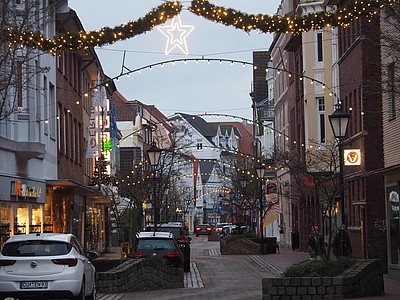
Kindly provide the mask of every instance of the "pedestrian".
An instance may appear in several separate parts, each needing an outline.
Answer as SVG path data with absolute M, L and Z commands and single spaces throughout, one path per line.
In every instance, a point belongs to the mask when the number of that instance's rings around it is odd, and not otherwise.
M 311 227 L 311 233 L 308 238 L 308 251 L 310 255 L 310 259 L 313 260 L 320 260 L 323 258 L 324 254 L 324 243 L 323 236 L 320 234 L 318 226 L 314 225 L 312 226 Z
M 338 258 L 342 256 L 343 257 L 347 257 L 351 256 L 352 252 L 352 248 L 351 243 L 349 237 L 345 228 L 340 228 L 333 241 L 333 254 Z

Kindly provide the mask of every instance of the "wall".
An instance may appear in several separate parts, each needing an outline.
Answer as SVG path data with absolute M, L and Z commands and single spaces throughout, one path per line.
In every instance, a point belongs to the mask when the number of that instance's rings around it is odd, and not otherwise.
M 322 299 L 326 298 L 333 299 L 338 299 L 371 296 L 375 296 L 384 294 L 383 275 L 382 265 L 379 260 L 359 260 L 356 264 L 337 277 L 291 277 L 263 278 L 262 283 L 262 290 L 263 300 L 276 299 Z
M 116 293 L 149 290 L 154 290 L 180 288 L 184 288 L 183 273 L 183 269 L 179 268 L 171 268 L 157 263 L 148 259 L 129 259 L 109 271 L 96 273 L 96 284 L 98 293 Z

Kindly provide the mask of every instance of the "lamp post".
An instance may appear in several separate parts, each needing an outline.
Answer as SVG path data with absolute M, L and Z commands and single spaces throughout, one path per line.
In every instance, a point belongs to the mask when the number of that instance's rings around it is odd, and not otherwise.
M 204 198 L 203 203 L 203 224 L 207 224 L 208 223 L 207 212 L 207 202 Z
M 154 141 L 153 141 L 150 148 L 147 152 L 150 164 L 153 174 L 153 201 L 154 203 L 153 214 L 154 230 L 156 230 L 159 217 L 159 205 L 158 201 L 156 198 L 156 173 L 159 162 L 161 155 L 162 150 L 157 147 Z
M 220 206 L 218 206 L 214 205 L 214 210 L 216 221 L 214 222 L 217 222 L 217 215 L 218 217 L 217 211 L 219 214 L 220 218 L 220 222 L 222 222 L 222 210 L 221 212 L 222 205 L 222 201 L 223 197 L 221 193 L 217 196 L 218 200 L 218 204 L 216 204 Z
M 342 145 L 344 137 L 345 137 L 348 125 L 349 119 L 349 114 L 341 110 L 341 104 L 335 104 L 336 109 L 329 117 L 330 124 L 334 135 L 334 137 L 338 139 L 339 163 L 339 178 L 340 198 L 341 214 L 342 228 L 345 232 L 346 228 L 345 214 L 344 191 L 344 181 L 343 168 L 344 162 Z M 343 256 L 343 244 L 344 232 L 342 232 L 341 236 L 342 238 L 340 250 Z
M 264 241 L 263 222 L 263 181 L 265 170 L 264 166 L 260 164 L 256 166 L 256 170 L 259 181 L 260 191 L 259 196 L 260 206 L 259 204 L 260 214 L 260 219 L 259 223 L 260 227 L 260 235 L 261 243 L 260 241 L 261 247 L 261 254 L 264 254 Z
M 240 179 L 240 184 L 242 188 L 242 194 L 243 194 L 242 198 L 244 198 L 244 196 L 245 188 L 247 184 L 247 180 L 243 175 Z M 248 228 L 248 224 L 247 220 L 248 222 L 247 213 L 247 207 L 245 210 L 245 218 L 246 232 L 247 234 Z M 250 214 L 250 219 L 252 222 L 251 216 Z

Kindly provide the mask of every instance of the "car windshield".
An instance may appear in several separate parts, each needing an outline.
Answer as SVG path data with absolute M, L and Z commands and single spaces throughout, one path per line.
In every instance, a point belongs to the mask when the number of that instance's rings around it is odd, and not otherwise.
M 67 243 L 58 241 L 53 241 L 36 240 L 32 241 L 24 241 L 8 243 L 5 244 L 1 252 L 3 256 L 53 256 L 64 255 L 69 253 L 71 249 L 71 245 Z
M 156 239 L 153 238 L 149 239 L 138 239 L 137 245 L 137 249 L 136 250 L 140 251 L 151 250 L 149 251 L 156 250 L 174 250 L 175 246 L 173 240 L 169 239 Z

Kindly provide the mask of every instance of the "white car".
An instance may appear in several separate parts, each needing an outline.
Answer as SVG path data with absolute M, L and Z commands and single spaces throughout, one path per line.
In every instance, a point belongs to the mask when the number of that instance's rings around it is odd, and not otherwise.
M 95 268 L 90 261 L 97 258 L 97 253 L 90 251 L 85 253 L 83 248 L 78 239 L 73 234 L 47 233 L 38 233 L 36 234 L 24 234 L 11 236 L 4 244 L 0 256 L 0 299 L 9 297 L 17 299 L 25 299 L 36 298 L 43 299 L 50 298 L 89 299 L 94 300 L 96 296 L 95 273 Z

